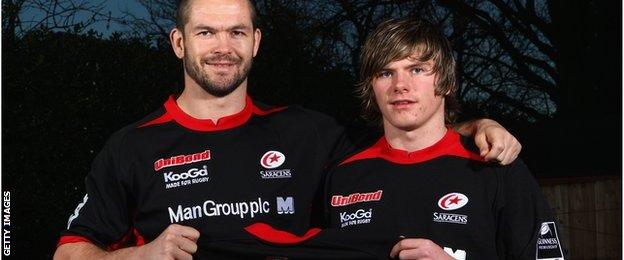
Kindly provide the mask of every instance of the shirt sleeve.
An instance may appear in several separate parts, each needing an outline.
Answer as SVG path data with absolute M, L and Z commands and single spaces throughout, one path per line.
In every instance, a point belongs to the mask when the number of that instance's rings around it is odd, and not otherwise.
M 500 175 L 502 182 L 501 188 L 502 197 L 498 207 L 499 215 L 497 231 L 498 238 L 497 243 L 498 251 L 508 259 L 564 259 L 564 252 L 561 241 L 561 232 L 549 206 L 537 183 L 522 160 L 518 159 L 508 167 L 500 168 L 508 170 Z
M 118 135 L 108 140 L 101 152 L 97 155 L 85 180 L 86 189 L 87 193 L 68 219 L 66 230 L 62 231 L 60 239 L 57 246 L 67 243 L 85 241 L 90 242 L 104 249 L 109 249 L 114 244 L 120 242 L 129 231 L 131 224 L 129 214 L 128 192 L 120 178 L 122 172 L 120 158 L 120 139 Z

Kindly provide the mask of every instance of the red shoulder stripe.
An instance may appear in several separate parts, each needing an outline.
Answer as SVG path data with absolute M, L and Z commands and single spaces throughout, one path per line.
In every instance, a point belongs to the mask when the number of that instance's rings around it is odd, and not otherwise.
M 287 108 L 286 106 L 282 107 L 277 107 L 266 110 L 262 110 L 256 106 L 254 105 L 253 109 L 253 113 L 257 115 L 263 116 L 266 115 L 281 111 Z
M 377 158 L 381 158 L 381 151 L 380 149 L 383 144 L 384 140 L 386 139 L 382 137 L 381 139 L 377 141 L 374 145 L 367 149 L 348 158 L 339 164 L 340 165 L 348 164 L 349 163 L 355 161 L 369 159 Z
M 170 114 L 165 112 L 164 114 L 157 118 L 143 124 L 137 127 L 140 128 L 145 127 L 153 125 L 165 123 L 170 121 L 173 120 L 173 119 Z

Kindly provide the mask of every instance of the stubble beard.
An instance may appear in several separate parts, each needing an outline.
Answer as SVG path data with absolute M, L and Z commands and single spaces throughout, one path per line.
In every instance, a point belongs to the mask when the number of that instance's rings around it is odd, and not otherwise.
M 199 65 L 193 61 L 191 56 L 185 53 L 183 64 L 188 75 L 205 91 L 211 95 L 218 97 L 224 97 L 236 90 L 248 76 L 252 63 L 251 59 L 246 61 L 239 57 L 226 54 L 220 54 L 201 59 L 201 65 Z M 212 79 L 203 69 L 201 66 L 207 63 L 216 62 L 218 61 L 225 61 L 236 64 L 233 66 L 242 66 L 242 70 L 237 70 L 235 74 L 228 78 L 224 78 L 219 80 Z

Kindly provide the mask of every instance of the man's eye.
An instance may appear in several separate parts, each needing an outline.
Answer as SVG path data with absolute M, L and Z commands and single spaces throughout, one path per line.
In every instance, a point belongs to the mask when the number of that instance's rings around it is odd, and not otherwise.
M 388 71 L 383 71 L 379 73 L 378 76 L 378 77 L 383 78 L 391 77 L 392 75 L 392 73 Z
M 424 70 L 421 68 L 412 68 L 412 73 L 414 74 L 418 74 L 423 72 Z
M 242 31 L 232 31 L 232 36 L 237 37 L 241 37 L 245 35 L 246 34 Z
M 208 31 L 201 31 L 196 35 L 205 36 L 211 36 L 212 34 L 212 32 Z

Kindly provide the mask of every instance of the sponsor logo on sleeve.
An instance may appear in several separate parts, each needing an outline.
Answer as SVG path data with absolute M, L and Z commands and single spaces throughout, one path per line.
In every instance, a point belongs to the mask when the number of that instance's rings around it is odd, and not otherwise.
M 83 196 L 83 201 L 80 203 L 78 205 L 68 220 L 67 227 L 67 229 L 69 229 L 73 220 L 75 220 L 79 215 L 79 213 L 82 208 L 86 203 L 88 199 L 88 194 L 85 194 L 84 198 Z
M 558 236 L 555 223 L 553 222 L 543 222 L 541 225 L 536 247 L 536 259 L 541 260 L 562 260 L 564 259 L 560 242 Z
M 282 153 L 278 151 L 268 151 L 262 156 L 260 160 L 260 165 L 265 169 L 260 171 L 260 175 L 262 179 L 276 179 L 291 178 L 292 174 L 290 169 L 274 169 L 281 166 L 286 161 L 286 156 Z
M 382 197 L 383 190 L 377 190 L 379 191 L 364 193 L 354 193 L 346 196 L 340 195 L 333 195 L 331 199 L 331 206 L 336 207 L 344 206 L 363 202 L 380 201 Z
M 373 210 L 371 209 L 366 210 L 362 209 L 358 209 L 357 211 L 353 212 L 343 212 L 339 213 L 340 222 L 341 224 L 341 228 L 343 228 L 349 226 L 365 224 L 367 224 L 371 222 L 373 215 Z
M 210 150 L 206 150 L 201 152 L 185 155 L 178 155 L 166 158 L 161 158 L 154 162 L 154 168 L 156 172 L 164 168 L 169 167 L 182 165 L 189 164 L 202 161 L 206 161 L 211 159 L 211 154 Z

